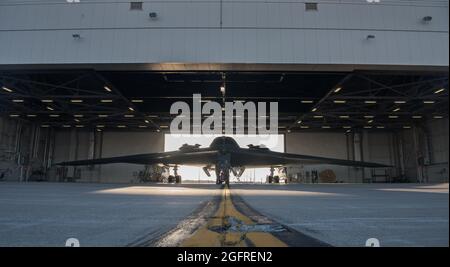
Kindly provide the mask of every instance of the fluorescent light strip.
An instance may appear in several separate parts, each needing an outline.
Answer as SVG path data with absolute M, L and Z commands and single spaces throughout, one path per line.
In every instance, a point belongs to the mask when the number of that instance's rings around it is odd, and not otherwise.
M 110 99 L 103 99 L 102 98 L 101 103 L 111 103 L 114 101 Z
M 395 104 L 405 104 L 406 102 L 407 101 L 399 100 L 398 101 L 394 101 Z
M 314 102 L 313 100 L 301 100 L 301 103 L 308 104 L 310 104 Z
M 308 129 L 309 127 L 310 126 L 303 125 L 299 127 L 303 129 Z
M 378 102 L 374 100 L 365 100 L 367 101 L 363 101 L 367 104 L 375 104 Z
M 36 117 L 38 115 L 32 114 L 28 114 L 27 117 Z
M 54 101 L 50 99 L 44 99 L 42 100 L 41 101 L 41 102 L 46 103 L 51 103 Z
M 346 103 L 346 100 L 334 100 L 333 102 L 337 104 L 342 104 Z
M 73 103 L 81 103 L 84 101 L 80 99 L 71 99 L 70 102 Z
M 51 114 L 48 116 L 53 117 L 60 117 L 60 115 L 58 114 Z
M 342 115 L 338 117 L 344 119 L 349 118 L 349 116 L 347 115 Z
M 342 90 L 342 87 L 337 87 L 334 91 L 334 93 L 337 93 Z
M 21 115 L 15 114 L 11 114 L 8 116 L 13 117 L 19 117 Z
M 412 118 L 415 119 L 420 119 L 423 117 L 420 115 L 413 115 Z
M 22 99 L 13 99 L 12 102 L 17 103 L 22 103 L 25 101 Z
M 435 102 L 436 101 L 428 100 L 424 100 L 423 103 L 426 104 L 434 104 Z
M 98 115 L 99 118 L 104 118 L 108 117 L 108 115 L 102 114 Z
M 105 85 L 103 88 L 107 91 L 109 92 L 113 92 L 112 91 L 109 87 Z
M 366 115 L 365 117 L 364 115 L 364 118 L 369 119 L 371 119 L 375 117 L 375 116 L 370 115 Z
M 313 118 L 323 118 L 323 116 L 321 115 L 317 115 L 313 116 Z
M 398 118 L 398 116 L 397 116 L 392 115 L 388 116 L 388 118 L 393 119 Z
M 131 102 L 134 103 L 142 103 L 145 102 L 141 99 L 132 99 Z
M 2 89 L 10 93 L 14 91 L 13 90 L 4 86 L 2 86 Z
M 128 114 L 124 115 L 124 117 L 129 118 L 134 117 L 134 115 L 133 115 Z
M 441 88 L 437 90 L 433 93 L 437 94 L 442 92 L 446 89 L 445 88 Z

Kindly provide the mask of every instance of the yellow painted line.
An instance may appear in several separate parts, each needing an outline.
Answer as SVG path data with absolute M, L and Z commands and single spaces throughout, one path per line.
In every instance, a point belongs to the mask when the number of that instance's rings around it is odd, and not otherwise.
M 182 242 L 180 246 L 187 247 L 216 247 L 223 246 L 242 247 L 247 246 L 246 239 L 256 246 L 267 247 L 277 246 L 278 247 L 286 247 L 286 244 L 271 234 L 266 232 L 218 232 L 211 230 L 215 228 L 219 229 L 228 225 L 228 218 L 232 217 L 247 225 L 254 225 L 255 223 L 248 217 L 238 211 L 234 206 L 231 200 L 229 188 L 226 186 L 222 193 L 222 198 L 217 211 L 214 216 L 210 218 L 205 226 L 199 228 L 193 235 Z

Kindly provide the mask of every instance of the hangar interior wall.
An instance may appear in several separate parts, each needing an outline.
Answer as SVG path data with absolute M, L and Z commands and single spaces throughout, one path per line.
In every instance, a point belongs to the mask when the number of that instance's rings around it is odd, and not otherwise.
M 420 126 L 398 132 L 376 132 L 364 131 L 360 133 L 350 134 L 339 132 L 316 132 L 286 133 L 286 152 L 356 160 L 373 161 L 395 166 L 387 171 L 391 177 L 404 175 L 408 182 L 448 182 L 448 157 L 449 153 L 448 138 L 448 119 L 440 119 L 427 122 Z M 9 118 L 0 118 L 0 180 L 28 181 L 35 171 L 45 171 L 50 181 L 57 181 L 56 168 L 51 164 L 62 161 L 164 151 L 164 134 L 146 131 L 133 132 L 123 131 L 91 131 L 80 129 L 58 129 L 42 128 L 36 125 L 23 123 Z M 97 182 L 128 183 L 137 181 L 135 173 L 145 168 L 141 165 L 127 164 L 111 164 L 102 166 L 69 168 L 67 176 L 73 176 L 78 170 L 80 177 L 79 182 Z M 335 173 L 338 181 L 359 183 L 368 182 L 372 175 L 371 171 L 350 167 L 320 165 L 289 168 L 288 173 L 296 173 L 308 170 L 316 170 L 320 172 L 329 168 Z M 419 163 L 422 156 L 424 165 Z

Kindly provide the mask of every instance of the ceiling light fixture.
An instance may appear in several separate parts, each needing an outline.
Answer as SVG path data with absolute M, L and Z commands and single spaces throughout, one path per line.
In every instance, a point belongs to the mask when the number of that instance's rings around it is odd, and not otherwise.
M 375 104 L 378 102 L 374 100 L 367 100 L 363 102 L 366 104 Z
M 426 104 L 433 104 L 436 102 L 432 100 L 424 100 L 423 103 Z
M 336 87 L 338 88 L 334 89 L 334 93 L 337 93 L 342 90 L 342 87 Z
M 13 92 L 13 90 L 4 86 L 2 86 L 2 88 L 3 90 L 8 92 L 11 93 Z
M 113 92 L 112 91 L 109 87 L 105 85 L 103 88 L 107 91 L 109 92 Z
M 442 92 L 446 89 L 445 88 L 441 88 L 437 90 L 433 93 L 437 94 Z
M 17 103 L 22 103 L 25 101 L 22 99 L 13 99 L 12 102 Z

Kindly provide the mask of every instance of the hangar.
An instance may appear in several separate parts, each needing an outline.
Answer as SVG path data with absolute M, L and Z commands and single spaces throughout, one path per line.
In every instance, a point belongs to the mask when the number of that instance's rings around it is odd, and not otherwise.
M 178 101 L 191 102 L 193 94 L 201 94 L 203 101 L 278 102 L 278 133 L 282 142 L 281 152 L 380 163 L 390 166 L 378 169 L 328 165 L 292 165 L 283 170 L 286 187 L 276 189 L 267 187 L 265 172 L 250 172 L 242 179 L 231 179 L 231 194 L 235 185 L 236 202 L 243 201 L 263 214 L 310 236 L 333 245 L 363 245 L 365 236 L 358 240 L 345 239 L 353 232 L 342 225 L 308 225 L 324 217 L 304 210 L 306 217 L 294 219 L 283 213 L 274 213 L 273 200 L 290 203 L 304 200 L 310 205 L 320 207 L 334 194 L 349 195 L 354 191 L 357 204 L 348 199 L 335 209 L 356 205 L 362 209 L 370 206 L 370 200 L 381 198 L 409 205 L 411 217 L 400 219 L 390 213 L 382 219 L 364 222 L 369 226 L 378 225 L 382 221 L 392 227 L 397 219 L 424 231 L 420 236 L 409 237 L 408 232 L 391 239 L 381 230 L 376 233 L 385 238 L 388 245 L 415 246 L 448 244 L 448 1 L 341 1 L 337 3 L 330 1 L 183 1 L 41 0 L 35 1 L 7 0 L 0 3 L 0 189 L 15 205 L 19 205 L 14 195 L 31 190 L 30 203 L 42 193 L 68 191 L 70 201 L 91 191 L 101 192 L 92 199 L 94 205 L 102 205 L 102 194 L 135 196 L 129 203 L 149 197 L 157 204 L 170 202 L 170 187 L 158 174 L 165 171 L 151 165 L 119 164 L 78 166 L 57 166 L 58 162 L 167 151 L 171 122 L 177 116 L 169 113 L 171 105 Z M 186 217 L 204 200 L 222 192 L 213 187 L 207 187 L 208 177 L 194 173 L 196 177 L 184 177 L 187 187 L 172 186 L 179 189 L 172 200 L 176 202 L 190 197 L 185 208 L 178 207 L 179 213 L 173 222 L 163 220 L 153 225 L 160 236 Z M 139 225 L 129 231 L 121 228 L 120 233 L 134 237 L 117 241 L 106 235 L 85 242 L 90 245 L 148 244 L 136 241 L 147 230 L 143 225 L 147 217 L 167 210 L 147 210 L 140 202 Z M 0 240 L 1 245 L 41 245 L 58 244 L 60 237 L 41 243 L 26 243 L 26 234 L 13 233 Z M 424 225 L 426 207 L 419 205 L 425 199 L 435 213 L 428 215 L 438 234 Z M 6 225 L 42 218 L 22 218 L 20 214 L 11 214 L 0 222 Z M 173 243 L 167 238 L 159 241 L 169 245 L 195 244 L 195 236 L 184 243 Z M 88 229 L 78 232 L 71 228 L 68 234 L 88 235 Z M 268 204 L 257 196 L 267 196 L 273 201 Z M 398 192 L 396 196 L 377 195 L 386 192 Z M 6 200 L 0 210 L 10 212 Z M 135 216 L 124 209 L 119 212 L 124 216 Z M 29 236 L 39 230 L 30 228 Z M 162 195 L 164 200 L 151 198 Z M 416 195 L 404 196 L 405 192 Z

